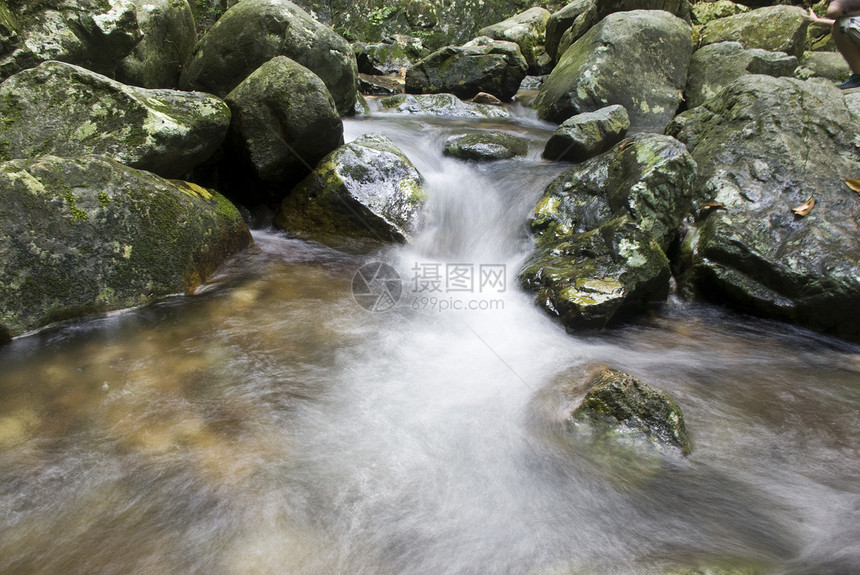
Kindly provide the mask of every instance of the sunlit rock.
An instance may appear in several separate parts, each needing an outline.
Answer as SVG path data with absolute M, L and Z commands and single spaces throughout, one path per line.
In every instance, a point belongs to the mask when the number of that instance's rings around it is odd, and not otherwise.
M 47 60 L 57 60 L 81 66 L 101 74 L 112 75 L 121 61 L 126 58 L 141 40 L 143 34 L 138 22 L 136 6 L 132 0 L 78 0 L 71 2 L 64 0 L 6 0 L 0 8 L 0 80 Z
M 68 159 L 46 156 L 36 160 L 15 160 L 0 164 L 0 323 L 15 336 L 57 321 L 110 310 L 141 305 L 168 294 L 191 292 L 208 278 L 224 260 L 249 245 L 251 237 L 237 209 L 218 194 L 190 184 L 169 181 L 98 156 Z
M 275 220 L 276 225 L 302 238 L 311 239 L 344 249 L 362 249 L 387 243 L 403 243 L 420 229 L 424 215 L 425 192 L 423 188 L 423 179 L 409 159 L 387 137 L 377 134 L 368 134 L 339 148 L 322 160 L 314 171 L 297 186 L 283 202 Z
M 85 154 L 103 155 L 132 167 L 151 171 L 166 177 L 180 177 L 210 157 L 225 138 L 230 120 L 230 110 L 224 102 L 209 94 L 168 90 L 151 90 L 127 86 L 83 68 L 51 60 L 19 73 L 0 84 L 0 115 L 4 120 L 0 125 L 0 160 L 36 157 L 46 155 L 73 157 Z
M 501 22 L 482 28 L 478 34 L 498 40 L 509 41 L 517 44 L 532 73 L 541 73 L 542 56 L 546 53 L 543 47 L 545 39 L 546 24 L 551 14 L 546 8 L 534 7 L 513 16 Z

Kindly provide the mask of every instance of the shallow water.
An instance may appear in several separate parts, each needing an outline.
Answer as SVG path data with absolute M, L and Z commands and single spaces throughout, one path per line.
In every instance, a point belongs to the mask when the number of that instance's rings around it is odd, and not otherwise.
M 538 160 L 549 128 L 527 117 L 491 123 L 384 117 L 346 122 L 346 141 L 366 132 L 384 132 L 406 151 L 428 181 L 432 214 L 429 229 L 411 245 L 366 256 L 346 255 L 269 230 L 255 231 L 255 246 L 235 259 L 198 295 L 70 324 L 17 339 L 0 351 L 0 573 L 401 574 L 581 574 L 660 573 L 673 566 L 726 565 L 763 573 L 846 574 L 860 572 L 860 348 L 792 327 L 674 301 L 636 324 L 593 336 L 569 336 L 521 292 L 513 278 L 530 245 L 523 222 L 547 182 L 564 167 Z M 608 363 L 667 391 L 683 408 L 694 451 L 687 458 L 636 450 L 564 433 L 564 409 L 577 399 L 560 394 L 553 382 L 577 380 L 594 363 Z M 466 164 L 440 155 L 445 136 L 480 127 L 502 128 L 534 140 L 530 158 L 487 165 Z M 351 295 L 356 270 L 373 261 L 388 262 L 403 279 L 400 303 L 386 312 L 367 312 Z

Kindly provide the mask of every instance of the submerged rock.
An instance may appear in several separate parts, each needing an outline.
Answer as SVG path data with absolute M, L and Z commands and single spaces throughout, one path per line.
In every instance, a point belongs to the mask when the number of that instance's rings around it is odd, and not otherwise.
M 0 163 L 0 329 L 18 335 L 54 322 L 90 314 L 144 304 L 166 294 L 189 293 L 207 279 L 222 262 L 251 243 L 251 235 L 235 207 L 219 194 L 185 182 L 170 182 L 148 172 L 136 170 L 100 156 L 88 156 L 72 159 L 47 156 L 34 160 L 16 160 Z
M 166 177 L 179 177 L 211 156 L 225 138 L 230 120 L 230 110 L 224 102 L 210 94 L 164 90 L 150 90 L 127 86 L 85 69 L 69 64 L 51 61 L 19 73 L 0 84 L 0 115 L 4 120 L 0 125 L 0 160 L 50 155 L 70 157 L 93 153 L 106 156 L 132 167 L 151 171 Z
M 8 0 L 0 5 L 0 74 L 0 80 L 47 60 L 56 60 L 74 64 L 105 75 L 112 75 L 121 61 L 126 58 L 140 41 L 143 35 L 139 26 L 135 4 L 130 0 L 77 0 L 73 2 L 66 0 Z
M 461 98 L 470 98 L 481 92 L 490 93 L 505 101 L 510 100 L 516 93 L 523 79 L 527 75 L 528 65 L 515 43 L 495 40 L 485 37 L 479 37 L 461 46 L 448 46 L 434 52 L 408 69 L 406 76 L 406 91 L 410 93 L 451 93 Z
M 223 98 L 261 65 L 279 55 L 286 56 L 304 66 L 320 77 L 331 93 L 340 114 L 345 115 L 352 112 L 357 92 L 357 68 L 354 53 L 349 43 L 326 26 L 316 21 L 306 12 L 288 0 L 243 0 L 228 10 L 196 45 L 192 55 L 183 68 L 179 83 L 182 89 L 207 91 Z
M 620 104 L 627 110 L 632 129 L 661 132 L 677 112 L 687 77 L 687 67 L 692 48 L 689 24 L 665 11 L 638 10 L 609 15 L 568 48 L 561 57 L 558 64 L 544 83 L 534 104 L 540 118 L 559 123 L 576 114 L 594 111 L 612 104 Z
M 317 241 L 343 249 L 361 250 L 387 243 L 404 243 L 419 230 L 423 222 L 425 198 L 422 176 L 405 155 L 385 135 L 369 134 L 339 148 L 322 160 L 314 171 L 297 186 L 283 202 L 275 219 L 276 225 L 300 237 Z
M 752 75 L 739 78 L 704 105 L 684 113 L 674 120 L 667 130 L 685 143 L 700 167 L 696 185 L 697 202 L 716 201 L 723 208 L 704 213 L 686 237 L 681 285 L 686 293 L 721 302 L 750 313 L 791 322 L 852 339 L 860 339 L 860 239 L 857 233 L 857 215 L 860 211 L 860 196 L 845 184 L 845 180 L 856 179 L 860 171 L 856 134 L 860 133 L 860 117 L 847 106 L 847 96 L 824 79 L 801 80 Z M 805 216 L 796 215 L 793 210 L 814 197 L 816 206 Z
M 487 161 L 501 160 L 525 155 L 528 150 L 528 140 L 508 133 L 495 131 L 484 131 L 475 133 L 450 137 L 446 140 L 444 154 L 466 160 Z
M 380 99 L 379 103 L 383 111 L 435 116 L 453 117 L 506 118 L 510 117 L 510 113 L 504 108 L 492 105 L 469 102 L 464 102 L 452 94 L 426 94 L 422 95 L 402 94 Z
M 607 368 L 596 373 L 587 383 L 589 389 L 581 403 L 572 414 L 568 421 L 571 427 L 586 423 L 598 430 L 614 433 L 617 439 L 622 440 L 629 437 L 630 432 L 643 434 L 647 440 L 660 449 L 671 448 L 680 449 L 683 454 L 688 454 L 691 450 L 683 414 L 679 406 L 663 392 L 621 371 Z
M 181 67 L 191 53 L 197 38 L 194 18 L 187 0 L 131 0 L 136 6 L 139 25 L 143 33 L 143 37 L 133 50 L 119 65 L 116 72 L 116 79 L 123 83 L 148 88 L 177 88 Z
M 313 72 L 284 56 L 279 56 L 262 65 L 250 75 L 225 98 L 232 112 L 229 139 L 230 146 L 251 168 L 253 177 L 267 183 L 296 183 L 309 173 L 320 160 L 343 143 L 343 125 L 332 98 L 322 81 Z
M 556 161 L 582 162 L 607 150 L 622 140 L 630 127 L 629 117 L 623 106 L 613 105 L 596 111 L 579 114 L 564 121 L 549 139 L 543 152 L 543 158 Z
M 640 134 L 622 142 L 611 150 L 563 173 L 550 184 L 535 209 L 532 223 L 537 249 L 527 261 L 519 276 L 521 286 L 535 293 L 535 301 L 571 331 L 600 328 L 631 317 L 656 302 L 664 301 L 669 291 L 670 268 L 665 251 L 679 233 L 680 222 L 690 210 L 695 164 L 683 145 L 670 137 L 653 134 Z

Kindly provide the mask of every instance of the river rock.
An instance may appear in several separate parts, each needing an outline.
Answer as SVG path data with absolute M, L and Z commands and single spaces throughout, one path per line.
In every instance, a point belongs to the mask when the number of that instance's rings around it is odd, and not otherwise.
M 498 106 L 469 102 L 464 102 L 452 94 L 426 94 L 422 95 L 403 94 L 379 99 L 379 105 L 383 111 L 421 115 L 468 118 L 509 118 L 510 114 L 506 109 Z
M 302 238 L 314 240 L 342 249 L 361 250 L 387 243 L 404 243 L 422 226 L 425 197 L 423 179 L 413 164 L 387 137 L 379 134 L 368 134 L 339 148 L 322 160 L 314 171 L 297 186 L 283 202 L 275 220 L 276 225 Z
M 724 207 L 701 215 L 699 224 L 690 230 L 684 245 L 685 269 L 681 283 L 687 293 L 727 304 L 753 314 L 792 322 L 855 340 L 860 339 L 860 239 L 857 232 L 860 196 L 843 183 L 860 175 L 856 136 L 860 131 L 860 118 L 847 106 L 845 94 L 823 79 L 800 80 L 753 75 L 741 77 L 704 105 L 680 115 L 667 130 L 684 142 L 700 166 L 696 186 L 697 201 L 717 201 Z M 813 197 L 817 203 L 806 217 L 796 216 L 793 209 Z
M 400 34 L 394 34 L 385 38 L 379 43 L 367 43 L 357 42 L 352 45 L 355 53 L 359 72 L 374 75 L 381 75 L 398 73 L 402 68 L 409 68 L 417 61 L 427 56 L 430 52 L 424 46 L 421 39 Z
M 183 68 L 180 78 L 180 88 L 188 90 L 201 90 L 224 97 L 261 65 L 279 55 L 286 56 L 304 66 L 321 78 L 331 93 L 340 114 L 345 115 L 352 112 L 357 92 L 357 69 L 355 57 L 349 43 L 330 29 L 316 21 L 306 12 L 288 0 L 243 0 L 227 11 L 197 44 L 192 55 Z
M 0 80 L 47 60 L 58 60 L 78 65 L 102 74 L 112 75 L 121 61 L 128 56 L 142 38 L 134 3 L 130 0 L 6 0 L 0 12 L 0 23 L 3 30 L 0 34 Z
M 529 67 L 529 72 L 541 74 L 541 57 L 545 52 L 543 47 L 545 40 L 546 24 L 551 14 L 548 10 L 540 7 L 534 7 L 513 16 L 503 21 L 481 29 L 479 34 L 493 39 L 513 42 L 517 44 Z
M 834 82 L 840 83 L 845 80 L 852 74 L 843 56 L 837 52 L 808 52 L 799 60 L 798 67 L 795 72 L 795 77 L 802 79 L 808 79 L 812 77 L 819 77 L 828 79 Z
M 434 52 L 408 69 L 406 76 L 406 91 L 410 93 L 451 93 L 466 100 L 481 92 L 488 92 L 507 102 L 515 95 L 528 70 L 528 65 L 516 43 L 496 40 L 486 37 L 479 37 L 461 46 L 448 46 Z
M 610 431 L 618 440 L 629 440 L 631 431 L 645 436 L 649 442 L 659 449 L 678 449 L 685 455 L 690 453 L 691 447 L 683 414 L 679 406 L 666 393 L 619 370 L 606 368 L 593 375 L 586 385 L 589 389 L 581 403 L 573 412 L 567 422 L 572 427 L 587 424 L 601 431 Z
M 664 300 L 668 293 L 669 265 L 665 252 L 678 235 L 681 221 L 689 213 L 696 166 L 685 147 L 675 139 L 658 134 L 639 134 L 621 142 L 611 150 L 566 171 L 550 183 L 535 209 L 531 225 L 538 246 L 520 273 L 520 284 L 536 294 L 536 302 L 561 321 L 569 331 L 602 327 L 637 314 L 653 302 Z
M 229 146 L 250 167 L 254 177 L 266 183 L 296 183 L 306 176 L 320 160 L 343 143 L 343 125 L 333 99 L 321 79 L 302 65 L 284 56 L 278 56 L 259 67 L 225 97 L 232 114 L 228 139 Z
M 545 38 L 545 51 L 556 61 L 563 52 L 558 50 L 563 35 L 573 28 L 575 30 L 567 35 L 566 48 L 580 37 L 599 21 L 597 13 L 597 0 L 575 0 L 553 14 L 547 19 Z
M 730 16 L 741 13 L 749 12 L 750 8 L 742 4 L 736 3 L 729 0 L 715 0 L 717 1 L 698 2 L 692 3 L 692 19 L 695 24 L 704 25 L 713 20 Z
M 681 101 L 681 93 L 686 83 L 688 63 L 692 49 L 689 24 L 665 11 L 639 11 L 610 14 L 570 47 L 542 86 L 534 105 L 540 118 L 559 123 L 576 114 L 595 111 L 608 105 L 619 104 L 626 108 L 633 129 L 661 132 L 676 113 Z
M 549 139 L 543 152 L 543 158 L 556 161 L 582 162 L 607 150 L 622 140 L 630 127 L 629 117 L 623 106 L 613 105 L 596 111 L 576 115 L 564 121 Z
M 798 64 L 798 59 L 783 52 L 771 52 L 755 48 L 746 50 L 739 42 L 722 42 L 702 47 L 693 54 L 690 61 L 686 91 L 685 90 L 686 101 L 689 108 L 699 106 L 730 83 L 745 74 L 764 74 L 774 76 L 792 76 Z
M 0 164 L 0 330 L 16 335 L 59 321 L 94 313 L 140 305 L 169 294 L 193 292 L 227 258 L 248 246 L 252 238 L 237 209 L 219 194 L 188 183 L 167 181 L 149 172 L 140 171 L 99 156 L 86 156 L 70 159 L 46 156 L 33 160 L 13 160 Z
M 796 6 L 770 6 L 711 21 L 700 30 L 701 46 L 728 41 L 738 41 L 746 48 L 754 48 L 782 52 L 798 57 L 802 56 L 806 48 L 808 23 L 804 18 L 805 10 Z
M 475 133 L 453 136 L 446 140 L 444 151 L 445 155 L 467 160 L 484 161 L 492 161 L 512 158 L 525 155 L 528 151 L 528 139 L 497 131 L 483 131 Z
M 144 34 L 142 39 L 135 47 L 129 56 L 123 59 L 116 71 L 116 79 L 123 83 L 148 88 L 177 88 L 181 67 L 191 53 L 197 38 L 194 18 L 187 0 L 132 0 L 136 7 L 139 25 Z
M 92 153 L 107 156 L 132 167 L 152 171 L 166 177 L 179 177 L 211 156 L 225 138 L 230 120 L 230 110 L 224 102 L 209 94 L 130 87 L 80 67 L 49 60 L 32 69 L 22 71 L 0 84 L 0 115 L 4 120 L 0 126 L 0 160 L 35 157 L 48 154 L 69 157 Z

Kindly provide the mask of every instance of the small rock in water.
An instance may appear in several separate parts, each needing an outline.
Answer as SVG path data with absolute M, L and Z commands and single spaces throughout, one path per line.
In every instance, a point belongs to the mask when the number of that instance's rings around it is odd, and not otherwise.
M 462 159 L 481 161 L 491 161 L 511 158 L 518 156 L 524 156 L 528 150 L 528 140 L 523 138 L 502 132 L 483 132 L 454 136 L 446 141 L 444 154 Z
M 568 422 L 574 426 L 579 422 L 587 422 L 599 428 L 606 427 L 611 431 L 626 433 L 631 431 L 644 433 L 650 442 L 660 449 L 666 447 L 678 447 L 686 455 L 692 450 L 687 434 L 683 415 L 678 405 L 663 392 L 617 369 L 604 368 L 588 380 L 589 390 L 582 402 L 573 412 Z

